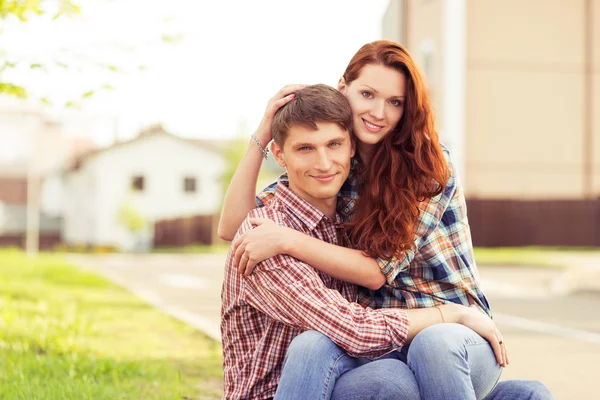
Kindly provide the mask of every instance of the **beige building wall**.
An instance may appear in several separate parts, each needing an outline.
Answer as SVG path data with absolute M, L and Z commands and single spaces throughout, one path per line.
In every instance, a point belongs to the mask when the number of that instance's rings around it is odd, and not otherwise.
M 545 199 L 600 197 L 600 0 L 466 0 L 466 104 L 463 179 L 467 196 L 485 198 Z M 452 0 L 406 0 L 404 18 L 397 18 L 406 33 L 405 43 L 425 74 L 434 104 L 438 129 L 444 126 L 443 120 L 444 78 L 444 13 L 452 4 Z M 585 160 L 589 155 L 592 168 L 586 169 Z M 586 32 L 586 17 L 591 21 L 590 32 Z M 392 24 L 389 14 L 383 28 Z M 446 51 L 447 57 L 452 57 L 453 51 Z M 441 130 L 442 141 L 448 141 Z M 591 150 L 588 136 L 591 132 Z M 586 66 L 591 67 L 587 76 Z
M 403 23 L 405 19 L 406 0 L 396 0 L 390 1 L 389 5 L 383 17 L 382 26 L 382 39 L 389 40 L 399 43 L 405 43 L 405 24 Z
M 467 42 L 466 195 L 484 198 L 581 198 L 584 194 L 583 158 L 584 150 L 584 79 L 585 63 L 584 0 L 467 0 Z
M 443 17 L 443 0 L 432 0 L 428 1 L 414 0 L 406 0 L 406 23 L 405 30 L 406 34 L 405 43 L 425 78 L 436 115 L 436 123 L 437 127 L 443 126 L 442 115 L 440 109 L 443 96 L 443 55 L 442 51 Z
M 593 64 L 592 71 L 593 92 L 592 105 L 592 129 L 594 133 L 594 156 L 593 169 L 594 173 L 593 177 L 594 193 L 596 197 L 600 195 L 600 0 L 592 0 L 592 22 L 592 41 L 591 43 Z

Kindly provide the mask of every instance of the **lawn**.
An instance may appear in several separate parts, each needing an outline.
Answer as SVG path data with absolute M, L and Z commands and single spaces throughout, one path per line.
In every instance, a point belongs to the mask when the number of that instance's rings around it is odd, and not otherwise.
M 600 256 L 600 248 L 572 247 L 532 247 L 507 247 L 491 248 L 477 247 L 474 249 L 475 259 L 478 265 L 529 266 L 536 266 L 556 268 L 565 268 L 569 266 L 567 256 L 571 255 L 575 256 L 585 254 L 592 255 L 596 254 Z
M 67 264 L 59 256 L 42 255 L 35 259 L 29 259 L 19 251 L 0 250 L 0 395 L 1 399 L 78 399 L 219 399 L 222 393 L 221 346 L 194 329 L 150 307 L 133 295 L 100 277 Z

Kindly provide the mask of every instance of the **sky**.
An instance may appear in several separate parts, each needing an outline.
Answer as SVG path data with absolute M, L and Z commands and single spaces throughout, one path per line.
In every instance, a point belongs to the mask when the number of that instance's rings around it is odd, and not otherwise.
M 170 131 L 181 136 L 203 138 L 230 138 L 241 132 L 247 135 L 258 126 L 268 100 L 283 86 L 290 83 L 325 83 L 335 86 L 350 58 L 363 44 L 380 38 L 382 19 L 389 0 L 303 0 L 203 1 L 181 0 L 158 1 L 126 0 L 80 0 L 81 15 L 51 21 L 47 18 L 37 18 L 26 24 L 6 23 L 2 35 L 7 54 L 22 61 L 43 64 L 47 70 L 18 68 L 6 71 L 4 76 L 24 85 L 36 97 L 48 97 L 55 105 L 47 110 L 58 116 L 67 115 L 71 123 L 64 126 L 67 135 L 91 135 L 99 146 L 109 144 L 116 138 L 125 139 L 131 137 L 142 127 L 152 123 L 162 123 Z M 60 105 L 94 89 L 94 95 L 84 101 L 80 110 L 65 112 Z M 98 65 L 114 65 L 120 70 L 116 73 Z M 177 40 L 165 43 L 163 35 Z M 58 65 L 55 61 L 66 64 L 68 69 Z M 112 90 L 99 89 L 108 84 Z

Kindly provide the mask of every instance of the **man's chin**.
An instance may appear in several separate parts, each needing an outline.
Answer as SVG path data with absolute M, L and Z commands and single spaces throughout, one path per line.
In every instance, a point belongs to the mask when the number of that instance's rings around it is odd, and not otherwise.
M 310 193 L 313 198 L 321 200 L 324 200 L 337 197 L 340 188 L 336 186 L 335 187 L 321 188 Z

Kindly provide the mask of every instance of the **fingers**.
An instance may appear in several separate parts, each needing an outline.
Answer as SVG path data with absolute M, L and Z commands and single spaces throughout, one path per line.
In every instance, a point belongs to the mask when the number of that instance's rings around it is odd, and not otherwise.
M 275 96 L 270 100 L 267 108 L 269 117 L 270 116 L 274 115 L 279 108 L 286 104 L 294 98 L 297 91 L 307 86 L 308 85 L 296 84 L 292 85 L 287 85 L 277 92 Z
M 257 263 L 256 260 L 251 257 L 248 257 L 246 264 L 244 275 L 245 276 L 249 276 L 253 271 Z
M 249 258 L 245 252 L 241 257 L 240 262 L 240 263 L 238 266 L 238 273 L 242 275 L 247 276 L 246 273 L 247 264 L 249 260 Z
M 266 223 L 272 222 L 273 221 L 267 218 L 249 218 L 249 221 L 254 227 L 259 226 Z
M 236 254 L 235 253 L 238 247 L 242 241 L 242 238 L 243 234 L 233 239 L 231 243 L 232 254 Z
M 274 97 L 275 98 L 281 98 L 285 97 L 306 87 L 308 85 L 304 84 L 289 84 L 280 89 Z
M 245 252 L 245 247 L 243 244 L 243 235 L 237 238 L 240 239 L 234 254 L 234 261 L 233 265 L 238 267 L 237 268 L 239 273 L 242 274 L 244 271 L 244 269 L 241 269 L 241 265 L 242 257 Z
M 272 110 L 273 114 L 275 114 L 277 110 L 295 98 L 296 94 L 292 93 L 276 101 L 272 104 Z
M 504 358 L 504 367 L 509 366 L 507 365 L 511 363 L 510 362 L 508 358 L 508 350 L 506 346 L 506 342 L 504 342 L 504 337 L 503 339 L 502 335 L 498 329 L 496 329 L 496 334 L 498 337 L 499 342 L 500 346 L 502 349 L 502 355 Z
M 490 338 L 489 342 L 493 350 L 498 364 L 504 367 L 504 362 L 502 345 L 500 345 L 500 341 L 499 341 L 497 336 L 494 334 L 493 338 Z
M 497 341 L 500 352 L 501 357 L 501 361 L 497 362 L 503 367 L 506 367 L 508 364 L 507 359 L 506 346 L 500 333 L 496 327 L 495 331 L 496 341 Z

